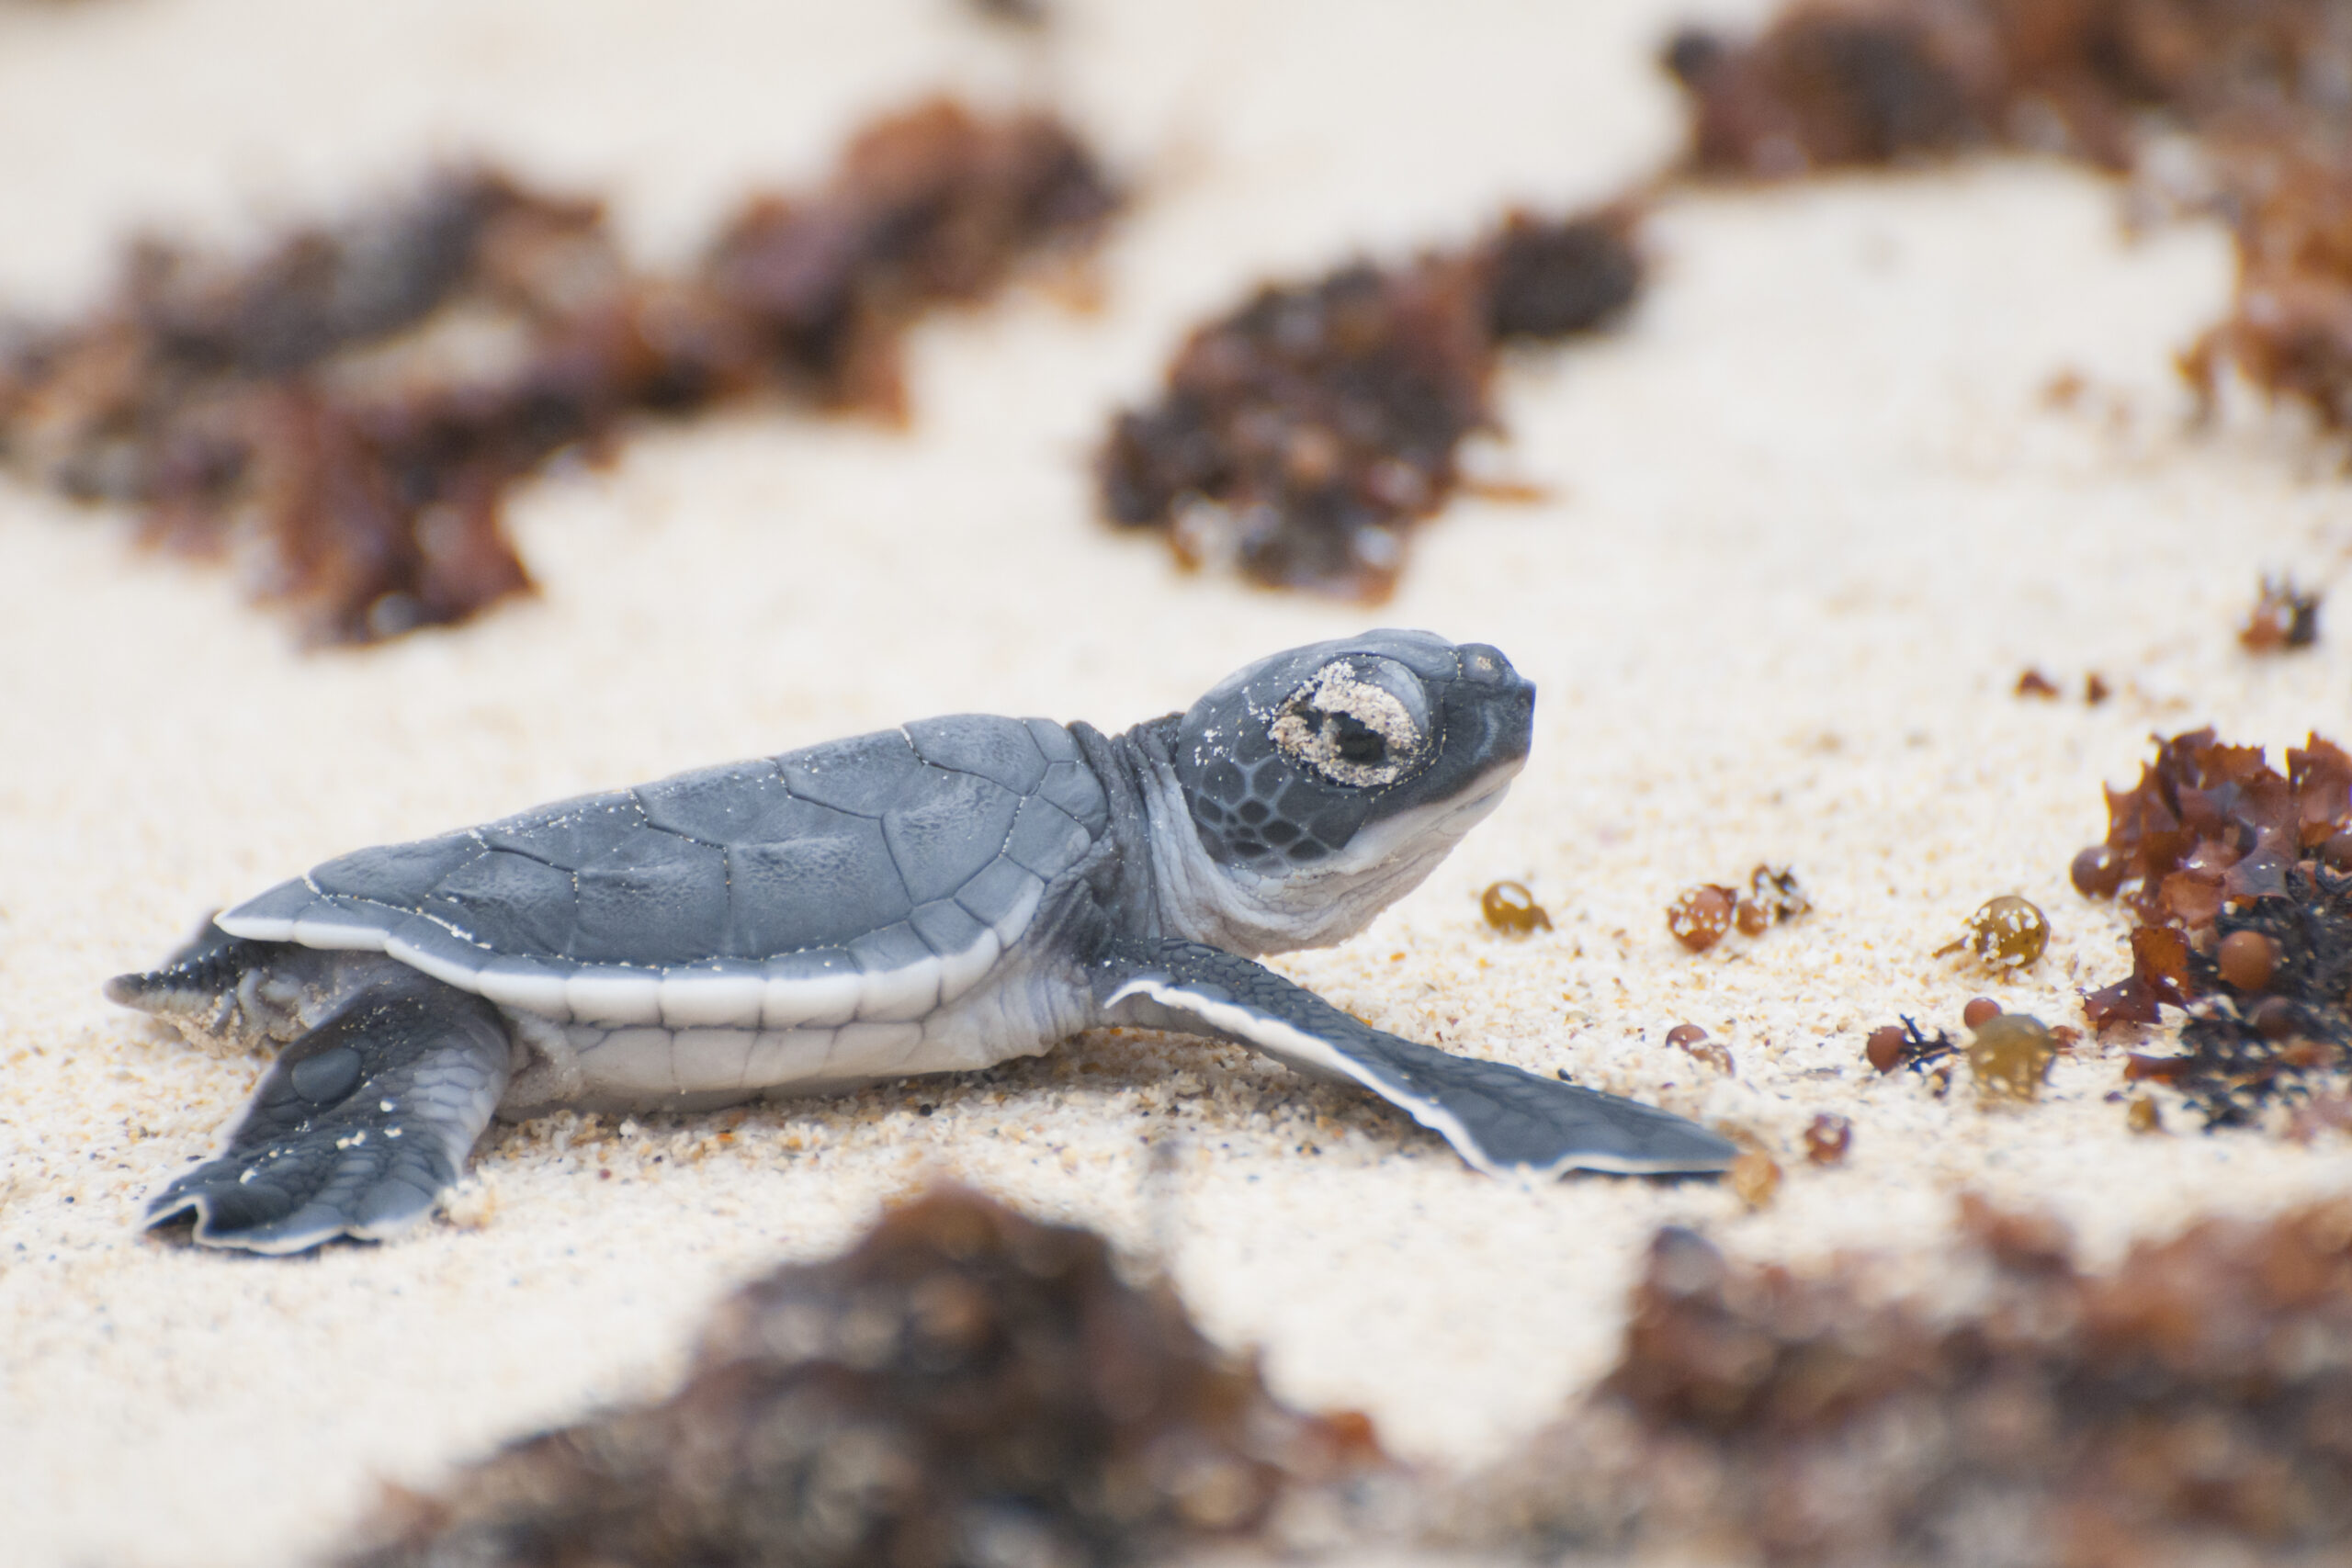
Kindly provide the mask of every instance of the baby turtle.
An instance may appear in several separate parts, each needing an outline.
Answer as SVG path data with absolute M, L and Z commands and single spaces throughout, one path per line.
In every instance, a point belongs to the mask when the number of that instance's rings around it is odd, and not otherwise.
M 1231 675 L 1191 707 L 1111 736 L 1082 723 L 957 715 L 552 805 L 472 829 L 343 856 L 226 911 L 164 969 L 115 978 L 107 994 L 198 1034 L 280 1052 L 216 1156 L 167 1184 L 146 1207 L 150 1224 L 193 1212 L 198 1242 L 289 1253 L 340 1235 L 379 1239 L 428 1212 L 494 1113 L 518 1120 L 563 1107 L 606 1111 L 692 1111 L 1035 1056 L 1086 1028 L 1120 1022 L 1213 1035 L 1261 1051 L 1299 1070 L 1355 1082 L 1405 1109 L 1482 1171 L 1538 1179 L 1573 1168 L 1620 1173 L 1719 1172 L 1737 1151 L 1691 1122 L 1496 1062 L 1463 1058 L 1370 1028 L 1252 961 L 1257 954 L 1340 942 L 1418 883 L 1500 799 L 1529 752 L 1534 690 L 1494 648 L 1386 629 L 1279 653 Z

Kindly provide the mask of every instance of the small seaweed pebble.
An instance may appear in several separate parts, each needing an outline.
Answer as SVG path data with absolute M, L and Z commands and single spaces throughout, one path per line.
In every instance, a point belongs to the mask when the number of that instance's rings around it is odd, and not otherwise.
M 1668 908 L 1667 923 L 1675 939 L 1693 953 L 1702 953 L 1716 944 L 1732 928 L 1736 899 L 1733 890 L 1717 885 L 1698 885 L 1680 893 Z
M 1939 955 L 1965 947 L 1990 966 L 2004 969 L 2022 968 L 2035 963 L 2045 950 L 2051 931 L 2045 915 L 2036 905 L 2018 895 L 2004 895 L 1988 900 L 1971 916 L 1967 923 L 1968 935 L 1939 951 Z
M 1776 1195 L 1782 1175 L 1780 1166 L 1767 1155 L 1752 1151 L 1740 1156 L 1731 1167 L 1728 1179 L 1738 1197 L 1751 1209 L 1759 1209 L 1769 1205 Z
M 2261 991 L 2267 987 L 2277 966 L 2278 947 L 2269 938 L 2256 931 L 2242 930 L 2233 932 L 2220 942 L 2216 956 L 2220 976 L 2230 987 L 2242 991 Z
M 1534 899 L 1530 889 L 1517 881 L 1502 880 L 1489 885 L 1481 895 L 1481 909 L 1486 924 L 1496 930 L 1525 936 L 1539 929 L 1548 931 L 1553 928 L 1547 911 Z
M 2056 1051 L 2048 1030 L 2040 1021 L 2028 1015 L 2001 1013 L 1991 1017 L 1977 1028 L 1966 1053 L 1971 1070 L 1984 1098 L 2030 1101 L 2035 1099 Z
M 1803 1134 L 1808 1159 L 1815 1165 L 1834 1165 L 1842 1163 L 1849 1148 L 1851 1140 L 1851 1122 L 1847 1117 L 1826 1111 L 1815 1116 Z

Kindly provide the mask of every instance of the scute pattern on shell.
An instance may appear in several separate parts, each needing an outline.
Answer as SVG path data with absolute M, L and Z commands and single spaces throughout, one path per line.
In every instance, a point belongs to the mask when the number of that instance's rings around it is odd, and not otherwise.
M 291 922 L 300 942 L 332 931 L 334 945 L 370 945 L 373 932 L 459 972 L 494 959 L 539 961 L 560 971 L 584 965 L 729 970 L 799 953 L 833 953 L 868 975 L 967 952 L 1015 912 L 1024 896 L 1076 863 L 1108 824 L 1102 789 L 1058 725 L 968 714 L 683 774 L 638 788 L 578 797 L 453 835 L 346 854 L 228 912 L 225 923 Z

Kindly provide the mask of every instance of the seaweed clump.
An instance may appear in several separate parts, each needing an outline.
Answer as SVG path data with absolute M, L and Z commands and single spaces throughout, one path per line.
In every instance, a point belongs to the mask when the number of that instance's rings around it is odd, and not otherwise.
M 2244 134 L 2233 139 L 2221 158 L 2239 268 L 2232 313 L 2183 354 L 2181 367 L 2208 409 L 2215 402 L 2222 367 L 2231 367 L 2268 396 L 2300 401 L 2332 433 L 2352 432 L 2352 114 L 2334 126 L 2300 136 Z M 2329 67 L 2339 73 L 2352 72 L 2352 42 Z M 2352 36 L 2352 28 L 2337 27 L 2338 38 Z
M 2157 740 L 2157 755 L 2129 791 L 2109 790 L 2108 838 L 2075 856 L 2072 880 L 2086 896 L 2119 897 L 2140 922 L 2130 937 L 2134 968 L 2126 978 L 2085 995 L 2085 1010 L 2092 1024 L 2158 1022 L 2163 1004 L 2188 1010 L 2178 1055 L 2134 1055 L 2130 1076 L 2164 1080 L 2186 1095 L 2213 1126 L 2249 1124 L 2275 1100 L 2296 1103 L 2341 1085 L 2352 1069 L 2352 755 L 2316 735 L 2288 753 L 2285 775 L 2269 767 L 2260 748 L 2222 745 L 2211 728 Z
M 632 270 L 596 203 L 544 194 L 489 167 L 448 170 L 339 228 L 304 228 L 244 263 L 202 256 L 153 239 L 135 244 L 119 290 L 87 320 L 0 345 L 0 458 L 65 495 L 142 507 L 148 538 L 190 554 L 239 557 L 261 597 L 295 606 L 310 641 L 365 642 L 463 619 L 530 585 L 501 516 L 505 495 L 560 452 L 605 457 L 633 415 L 684 414 L 768 388 L 821 405 L 900 417 L 897 337 L 925 307 L 985 296 L 1025 254 L 1087 238 L 1114 204 L 1110 187 L 1070 132 L 1038 116 L 987 120 L 943 99 L 876 124 L 853 144 L 831 185 L 810 198 L 754 197 L 688 275 L 666 278 Z
M 705 264 L 703 278 L 724 310 L 745 323 L 761 370 L 786 389 L 822 405 L 903 419 L 906 410 L 899 359 L 899 342 L 910 322 L 934 305 L 974 302 L 1002 288 L 1024 256 L 1090 239 L 1116 206 L 1116 195 L 1091 153 L 1059 121 L 1034 113 L 986 120 L 943 98 L 875 125 L 852 143 L 827 188 L 812 197 L 756 196 L 725 227 Z
M 2067 152 L 2109 169 L 2126 169 L 2138 154 L 2149 117 L 2213 137 L 2320 133 L 2341 123 L 2346 110 L 2340 85 L 2352 46 L 2333 0 L 2234 0 L 2177 4 L 2155 0 L 1799 0 L 1754 38 L 1739 41 L 1702 28 L 1685 28 L 1668 43 L 1663 62 L 1691 95 L 1689 164 L 1700 174 L 1777 178 L 1824 169 L 1923 160 L 1994 143 Z
M 244 265 L 194 255 L 153 239 L 135 245 L 119 294 L 88 322 L 27 342 L 0 378 L 0 446 L 20 469 L 70 497 L 144 506 L 148 537 L 190 554 L 243 554 L 260 594 L 301 604 L 313 639 L 357 642 L 453 619 L 527 586 L 527 575 L 496 520 L 497 498 L 513 477 L 565 443 L 603 434 L 618 402 L 629 401 L 625 280 L 596 207 L 534 193 L 493 170 L 454 171 L 339 230 L 301 230 Z M 379 351 L 439 314 L 453 327 L 406 357 Z
M 2257 599 L 2238 636 L 2239 644 L 2249 652 L 2260 654 L 2309 648 L 2318 641 L 2322 593 L 2299 590 L 2290 577 L 2274 579 L 2265 576 Z
M 1663 63 L 1692 96 L 1689 162 L 1702 173 L 1786 178 L 1826 167 L 1876 164 L 1952 151 L 1991 140 L 2003 82 L 1996 67 L 1955 28 L 1951 8 L 1899 4 L 1805 4 L 1793 6 L 1757 38 L 1740 44 L 1705 28 L 1685 28 L 1669 39 Z
M 1231 565 L 1256 582 L 1373 601 L 1387 596 L 1398 577 L 1410 526 L 1438 511 L 1461 480 L 1455 452 L 1465 436 L 1494 424 L 1488 392 L 1498 347 L 1512 341 L 1551 341 L 1604 327 L 1631 303 L 1641 283 L 1630 208 L 1552 221 L 1517 212 L 1476 245 L 1388 266 L 1356 261 L 1314 281 L 1264 286 L 1236 310 L 1194 331 L 1174 356 L 1157 402 L 1118 416 L 1096 462 L 1103 512 L 1116 525 L 1165 528 L 1180 562 L 1190 568 Z
M 1995 144 L 2069 154 L 2112 172 L 2132 168 L 2156 130 L 2184 131 L 2195 138 L 2218 209 L 2233 225 L 2240 275 L 2232 314 L 2183 355 L 2182 368 L 2210 403 L 2222 367 L 2230 364 L 2267 394 L 2301 400 L 2332 430 L 2352 429 L 2352 31 L 2335 0 L 1800 0 L 1751 39 L 1687 28 L 1668 43 L 1664 62 L 1690 94 L 1687 167 L 1704 177 L 1788 178 L 1827 168 L 1925 162 Z
M 2158 1079 L 2178 1090 L 2202 1113 L 2209 1127 L 2256 1124 L 2273 1102 L 2299 1108 L 2340 1095 L 2352 1081 L 2352 879 L 2306 861 L 2284 873 L 2284 891 L 2222 910 L 2214 921 L 2218 940 L 2211 953 L 2191 947 L 2178 956 L 2179 968 L 2150 979 L 2139 970 L 2121 986 L 2165 984 L 2188 1012 L 2176 1055 L 2132 1055 L 2126 1077 Z
M 2264 1221 L 2205 1219 L 2171 1240 L 2139 1244 L 2110 1275 L 2085 1272 L 2063 1225 L 1963 1198 L 1956 1264 L 1975 1281 L 1962 1308 L 1888 1298 L 1871 1289 L 1871 1258 L 1841 1258 L 1818 1277 L 1730 1260 L 1699 1235 L 1669 1227 L 1653 1242 L 1619 1360 L 1589 1402 L 1462 1494 L 1447 1515 L 1454 1536 L 1555 1557 L 1641 1547 L 1711 1562 L 1827 1565 L 2061 1562 L 2096 1568 L 2246 1561 L 2320 1562 L 2352 1531 L 2352 1359 L 2326 1348 L 2352 1344 L 2352 1204 L 2325 1203 Z
M 1113 1564 L 1259 1532 L 1291 1489 L 1333 1480 L 1378 1456 L 1364 1420 L 1301 1416 L 1272 1400 L 1251 1369 L 1212 1348 L 1165 1286 L 1138 1289 L 1119 1280 L 1103 1241 L 1086 1231 L 1033 1223 L 978 1195 L 948 1189 L 887 1215 L 853 1251 L 828 1262 L 785 1267 L 733 1294 L 714 1314 L 683 1388 L 662 1403 L 618 1409 L 514 1443 L 463 1472 L 438 1495 L 394 1495 L 345 1563 L 378 1568 L 405 1563 L 576 1565 L 754 1562 L 910 1568 L 1002 1563 Z

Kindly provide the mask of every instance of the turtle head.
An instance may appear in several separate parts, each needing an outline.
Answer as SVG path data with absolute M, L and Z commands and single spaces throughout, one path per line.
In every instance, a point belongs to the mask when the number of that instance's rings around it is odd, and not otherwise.
M 1285 651 L 1253 663 L 1220 682 L 1181 717 L 1170 747 L 1176 779 L 1202 850 L 1225 884 L 1217 901 L 1267 904 L 1289 936 L 1259 949 L 1335 942 L 1363 927 L 1379 908 L 1419 883 L 1461 836 L 1493 809 L 1529 754 L 1534 688 L 1491 646 L 1453 643 L 1426 632 L 1381 630 Z

